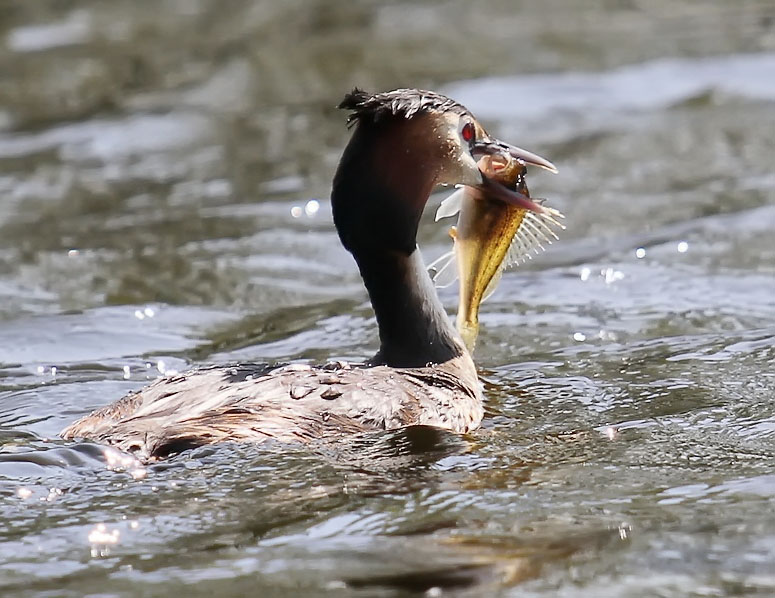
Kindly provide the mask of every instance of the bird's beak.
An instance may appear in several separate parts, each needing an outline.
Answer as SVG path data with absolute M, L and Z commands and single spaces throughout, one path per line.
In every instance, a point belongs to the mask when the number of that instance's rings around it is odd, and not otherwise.
M 495 139 L 488 138 L 476 142 L 471 151 L 474 158 L 478 159 L 483 156 L 499 157 L 506 163 L 513 159 L 519 160 L 525 164 L 537 166 L 554 173 L 558 172 L 557 168 L 548 160 L 531 152 Z M 482 182 L 479 187 L 487 194 L 499 200 L 519 208 L 539 213 L 544 213 L 548 210 L 527 196 L 517 191 L 508 188 L 482 171 Z
M 472 154 L 476 157 L 482 155 L 499 155 L 505 157 L 510 156 L 519 160 L 528 165 L 532 165 L 540 167 L 556 174 L 558 170 L 554 164 L 548 160 L 538 155 L 523 149 L 506 143 L 496 139 L 489 138 L 476 142 L 472 149 Z

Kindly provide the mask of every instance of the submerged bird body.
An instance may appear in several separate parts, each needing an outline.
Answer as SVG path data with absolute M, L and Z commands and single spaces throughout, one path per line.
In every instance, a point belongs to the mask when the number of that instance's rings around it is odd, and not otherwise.
M 270 366 L 247 364 L 204 368 L 160 380 L 84 418 L 63 433 L 66 438 L 83 437 L 114 446 L 146 461 L 162 458 L 189 448 L 223 441 L 260 442 L 271 439 L 287 442 L 329 440 L 372 430 L 394 429 L 413 424 L 431 425 L 464 433 L 477 427 L 482 417 L 482 403 L 475 371 L 468 355 L 432 367 L 399 369 L 382 366 L 352 365 L 336 362 L 320 367 L 297 364 Z
M 489 185 L 492 197 L 538 211 L 542 209 L 523 195 L 489 181 L 478 167 L 476 155 L 519 155 L 524 151 L 491 139 L 463 106 L 441 95 L 415 90 L 399 90 L 373 95 L 354 89 L 339 106 L 352 111 L 349 122 L 356 126 L 335 175 L 331 198 L 334 221 L 342 243 L 355 258 L 375 312 L 380 334 L 380 349 L 373 359 L 362 365 L 334 363 L 318 367 L 299 364 L 280 366 L 240 365 L 203 368 L 158 381 L 82 418 L 63 431 L 63 438 L 87 438 L 131 452 L 143 460 L 155 460 L 191 447 L 228 440 L 259 442 L 271 438 L 289 442 L 339 438 L 347 434 L 419 424 L 435 426 L 463 433 L 476 428 L 482 419 L 482 399 L 474 363 L 442 307 L 417 248 L 416 237 L 419 220 L 432 189 L 440 184 Z

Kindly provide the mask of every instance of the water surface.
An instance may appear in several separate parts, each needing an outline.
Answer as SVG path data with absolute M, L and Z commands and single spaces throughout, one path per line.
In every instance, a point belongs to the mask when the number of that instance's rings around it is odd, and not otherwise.
M 294 2 L 0 3 L 0 590 L 8 596 L 330 595 L 697 596 L 772 596 L 775 592 L 775 177 L 775 7 L 767 2 L 548 3 L 350 2 Z M 328 199 L 330 179 L 348 134 L 335 103 L 354 84 L 377 90 L 405 85 L 439 88 L 467 104 L 496 135 L 552 158 L 561 174 L 532 173 L 531 190 L 565 212 L 568 229 L 549 251 L 506 275 L 484 310 L 477 357 L 488 400 L 484 427 L 467 438 L 424 428 L 370 435 L 336 447 L 225 446 L 201 448 L 148 468 L 94 444 L 61 442 L 57 432 L 76 418 L 168 373 L 211 362 L 364 359 L 376 350 L 376 327 L 354 263 L 335 238 Z M 420 242 L 428 262 L 448 249 L 448 236 L 429 211 L 421 226 Z M 444 303 L 454 312 L 455 290 L 444 289 Z

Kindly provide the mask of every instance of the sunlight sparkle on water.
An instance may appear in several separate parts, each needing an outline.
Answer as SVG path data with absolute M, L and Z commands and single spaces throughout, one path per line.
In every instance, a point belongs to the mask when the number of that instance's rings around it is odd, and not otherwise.
M 134 480 L 140 480 L 144 479 L 147 475 L 147 470 L 142 467 L 138 467 L 130 470 L 129 473 Z
M 32 494 L 32 492 L 29 488 L 23 487 L 21 487 L 17 489 L 17 494 L 21 499 L 25 499 L 29 498 Z
M 175 376 L 178 372 L 176 369 L 168 368 L 166 362 L 163 360 L 159 360 L 156 365 L 156 369 L 160 372 L 159 373 L 165 376 Z
M 106 524 L 100 523 L 95 526 L 88 534 L 88 542 L 92 544 L 91 553 L 92 557 L 103 557 L 109 555 L 110 552 L 109 547 L 118 543 L 120 532 L 117 528 L 110 531 L 108 531 Z
M 308 217 L 312 217 L 316 215 L 319 211 L 320 207 L 320 203 L 317 199 L 312 199 L 307 201 L 303 208 L 300 206 L 292 206 L 290 211 L 292 218 L 299 218 L 303 215 L 306 215 Z
M 320 205 L 318 200 L 312 199 L 307 202 L 304 209 L 306 215 L 310 217 L 315 215 L 319 211 Z
M 636 249 L 635 254 L 636 258 L 641 259 L 645 257 L 646 253 L 646 252 L 645 248 L 641 247 L 640 247 Z
M 123 369 L 123 377 L 125 380 L 130 378 L 131 374 L 130 370 L 130 366 L 126 365 L 124 365 L 122 369 Z
M 147 470 L 142 466 L 141 462 L 131 455 L 110 447 L 106 447 L 103 451 L 106 463 L 108 469 L 119 472 L 124 471 L 128 472 L 131 477 L 136 480 L 144 479 L 147 475 Z
M 623 272 L 610 267 L 599 270 L 600 276 L 604 279 L 605 283 L 609 285 L 624 278 L 625 276 Z M 583 267 L 579 273 L 580 280 L 586 282 L 591 278 L 592 270 L 588 267 Z M 645 249 L 644 254 L 645 256 Z
M 153 318 L 155 315 L 155 311 L 151 306 L 147 306 L 142 309 L 137 309 L 134 311 L 134 315 L 138 320 L 142 320 L 146 318 Z
M 580 332 L 575 332 L 573 335 L 573 339 L 578 342 L 582 342 L 586 340 L 586 335 Z
M 610 285 L 615 282 L 624 278 L 624 273 L 618 270 L 609 267 L 601 271 L 601 275 L 605 278 L 605 283 Z
M 120 536 L 120 532 L 118 529 L 114 529 L 108 533 L 106 524 L 101 523 L 96 525 L 94 529 L 89 532 L 88 539 L 91 544 L 116 544 Z
M 677 244 L 677 251 L 680 253 L 686 253 L 688 250 L 689 246 L 687 242 L 686 241 L 682 241 Z
M 621 540 L 627 540 L 632 528 L 629 524 L 625 523 L 621 523 L 619 527 L 619 535 Z
M 46 497 L 41 497 L 40 500 L 44 502 L 52 502 L 58 498 L 63 495 L 63 491 L 61 489 L 54 487 L 50 488 L 48 493 Z

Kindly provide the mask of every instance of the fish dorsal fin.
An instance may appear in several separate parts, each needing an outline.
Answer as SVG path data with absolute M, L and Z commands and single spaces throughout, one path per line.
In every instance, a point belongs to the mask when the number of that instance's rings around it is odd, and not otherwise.
M 437 288 L 445 288 L 449 286 L 457 280 L 458 276 L 456 255 L 454 250 L 447 252 L 431 263 L 428 267 L 428 271 L 434 283 Z
M 549 245 L 559 238 L 554 229 L 564 230 L 565 226 L 559 221 L 565 217 L 558 211 L 552 208 L 544 208 L 548 211 L 544 213 L 526 212 L 522 221 L 510 245 L 504 261 L 504 267 L 511 267 L 522 263 L 545 250 L 545 245 Z
M 442 201 L 436 212 L 435 221 L 437 222 L 442 218 L 450 217 L 455 215 L 460 211 L 464 194 L 464 187 L 460 186 L 451 194 Z
M 482 298 L 482 302 L 486 301 L 495 291 L 502 277 L 503 268 L 499 268 L 494 275 L 488 284 L 483 294 Z

